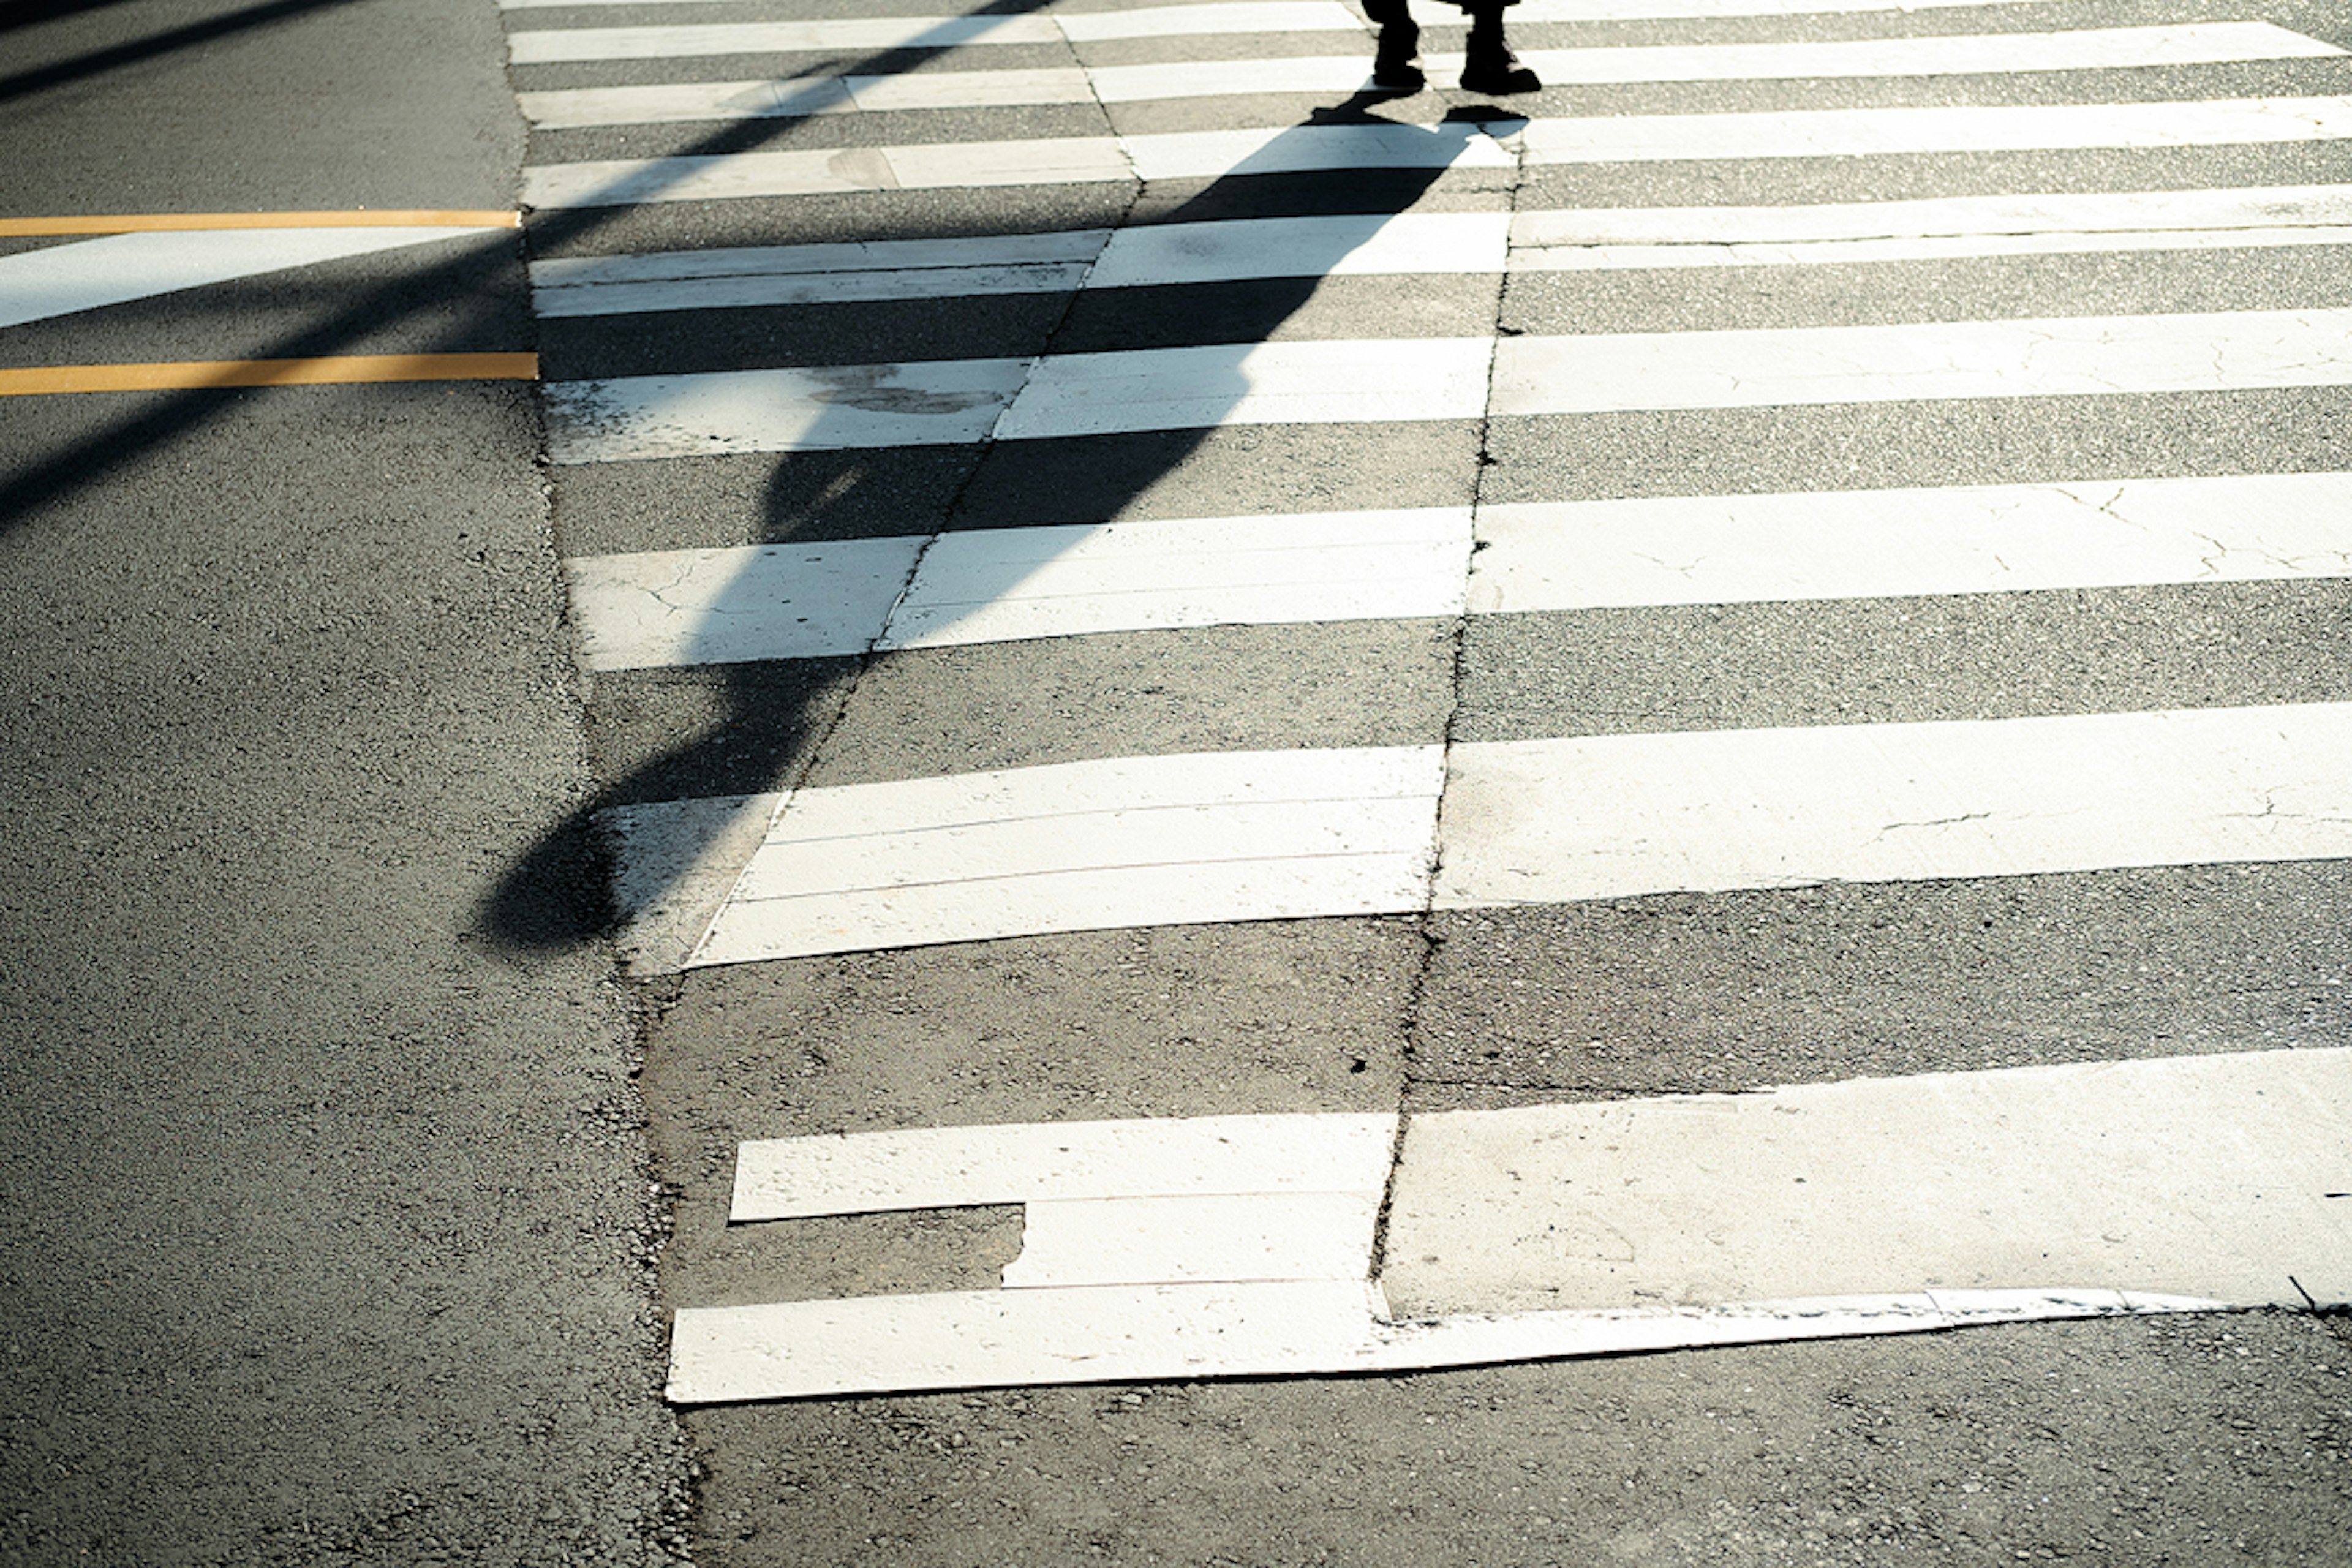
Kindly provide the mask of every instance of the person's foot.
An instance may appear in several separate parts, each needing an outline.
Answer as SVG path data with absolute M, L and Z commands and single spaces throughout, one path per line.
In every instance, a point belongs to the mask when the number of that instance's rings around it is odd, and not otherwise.
M 1483 94 L 1504 95 L 1538 91 L 1542 86 L 1535 71 L 1525 66 L 1507 46 L 1476 47 L 1475 43 L 1468 54 L 1459 83 L 1464 89 Z
M 1381 89 L 1404 93 L 1419 92 L 1425 85 L 1425 76 L 1416 61 L 1419 30 L 1416 24 L 1408 20 L 1384 24 L 1380 32 L 1372 76 L 1373 84 Z

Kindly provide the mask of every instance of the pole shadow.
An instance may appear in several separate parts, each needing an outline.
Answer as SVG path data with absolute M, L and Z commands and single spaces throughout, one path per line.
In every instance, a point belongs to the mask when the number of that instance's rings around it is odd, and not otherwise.
M 723 667 L 713 721 L 611 781 L 548 831 L 505 877 L 484 907 L 484 927 L 499 944 L 525 950 L 622 935 L 635 912 L 662 902 L 693 869 L 698 853 L 726 838 L 740 848 L 746 830 L 716 799 L 784 790 L 803 772 L 836 709 L 829 694 L 880 654 L 839 660 L 746 661 Z M 982 441 L 971 447 L 941 534 L 1005 525 L 978 492 L 982 475 L 989 494 L 1060 495 L 1064 502 L 1017 521 L 1104 526 L 1193 455 L 1250 389 L 1240 357 L 1267 341 L 1308 300 L 1336 266 L 1387 221 L 1411 209 L 1476 141 L 1519 119 L 1488 108 L 1455 109 L 1433 128 L 1383 119 L 1370 110 L 1398 94 L 1366 89 L 1289 128 L 1288 137 L 1337 126 L 1393 126 L 1449 150 L 1407 165 L 1302 174 L 1264 173 L 1283 167 L 1281 142 L 1150 222 L 1152 228 L 1234 218 L 1339 215 L 1361 219 L 1283 268 L 1284 275 L 1219 287 L 1215 348 L 1230 351 L 1233 367 L 1192 426 L 1122 435 Z M 887 478 L 892 455 L 925 449 L 858 445 L 855 425 L 868 415 L 852 402 L 815 418 L 791 449 L 808 458 L 780 467 L 766 496 L 765 542 L 845 537 L 872 531 L 833 518 Z M 676 844 L 621 858 L 614 836 L 628 832 L 633 808 L 675 800 L 698 785 L 712 809 Z M 773 600 L 772 577 L 743 574 L 717 596 L 711 619 L 754 616 Z M 1071 338 L 1078 308 L 1117 293 L 1083 287 L 1070 292 L 1045 353 Z M 976 583 L 982 601 L 1014 589 L 1036 566 L 1007 563 Z M 1072 489 L 1065 462 L 1073 441 L 1098 446 L 1106 460 L 1084 464 L 1092 481 Z M 628 880 L 627 909 L 616 896 L 594 897 L 618 879 L 591 875 L 589 866 L 604 864 Z

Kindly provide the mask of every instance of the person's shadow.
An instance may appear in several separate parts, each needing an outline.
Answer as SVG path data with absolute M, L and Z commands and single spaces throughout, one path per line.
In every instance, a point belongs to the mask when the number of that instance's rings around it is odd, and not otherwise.
M 635 922 L 643 945 L 631 952 L 646 972 L 675 970 L 764 830 L 778 792 L 797 782 L 867 653 L 852 658 L 749 661 L 718 666 L 723 687 L 702 725 L 613 779 L 543 834 L 499 881 L 485 906 L 487 932 L 509 948 L 541 950 L 617 934 Z M 1203 330 L 1234 355 L 1225 411 L 1249 388 L 1239 362 L 1304 305 L 1332 268 L 1391 218 L 1412 208 L 1467 150 L 1518 119 L 1488 108 L 1454 109 L 1436 126 L 1412 125 L 1370 115 L 1370 107 L 1397 95 L 1367 89 L 1310 116 L 1264 151 L 1152 223 L 1169 225 L 1272 216 L 1350 217 L 1284 256 L 1283 275 L 1202 290 L 1214 312 Z M 1106 524 L 1195 452 L 1221 415 L 1213 388 L 1197 426 L 1046 441 L 998 440 L 952 456 L 965 464 L 945 516 L 947 531 L 1022 524 Z M 870 534 L 847 513 L 871 514 L 877 489 L 889 487 L 892 449 L 860 446 L 854 426 L 867 416 L 851 402 L 810 425 L 769 486 L 761 539 L 778 543 Z M 1381 167 L 1283 174 L 1284 141 L 1341 127 L 1393 127 L 1384 136 L 1430 138 L 1428 148 L 1382 157 Z M 706 614 L 710 624 L 755 617 L 773 601 L 774 577 L 746 572 L 720 591 Z M 1013 589 L 1036 565 L 1004 562 L 989 576 L 958 578 L 980 603 Z M 1078 290 L 1045 349 L 1055 353 L 1102 294 Z M 1096 460 L 1071 462 L 1073 440 L 1103 448 Z M 1016 515 L 1001 501 L 1008 494 L 1021 497 Z M 948 627 L 933 620 L 925 628 L 935 638 Z

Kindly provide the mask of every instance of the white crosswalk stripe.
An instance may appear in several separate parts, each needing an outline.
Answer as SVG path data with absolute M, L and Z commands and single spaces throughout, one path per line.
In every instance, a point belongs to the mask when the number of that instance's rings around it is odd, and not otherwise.
M 730 452 L 929 445 L 1254 424 L 1433 420 L 1657 409 L 2137 394 L 2352 384 L 2352 310 L 1513 338 L 1492 349 L 1492 396 L 1486 384 L 1491 345 L 1484 340 L 1348 341 L 1148 350 L 1013 360 L 722 373 L 551 385 L 551 453 L 558 462 L 626 461 Z
M 607 669 L 859 654 L 867 651 L 1185 626 L 1450 616 L 1461 612 L 1473 537 L 1467 508 L 1061 526 L 792 547 L 759 546 L 573 559 L 568 574 L 586 664 Z
M 646 790 L 605 815 L 635 973 L 679 974 L 1019 940 L 1047 954 L 1079 932 L 1297 921 L 1506 920 L 1663 897 L 1762 899 L 2352 860 L 2352 702 L 2327 682 L 2182 692 L 2057 668 L 2047 690 L 1946 695 L 1899 666 L 1911 623 L 2040 625 L 2071 595 L 2161 605 L 2234 586 L 2300 605 L 2352 576 L 2352 471 L 2308 438 L 2352 385 L 2352 301 L 2332 247 L 2352 247 L 2352 86 L 2338 43 L 2210 10 L 2105 26 L 2039 0 L 1525 0 L 1511 16 L 1522 56 L 1567 98 L 1525 99 L 1527 117 L 1297 109 L 1368 87 L 1370 25 L 1335 0 L 802 20 L 687 9 L 605 26 L 589 0 L 577 19 L 520 16 L 509 37 L 522 109 L 541 137 L 524 199 L 563 241 L 530 270 L 554 368 L 543 405 L 560 493 L 721 495 L 747 512 L 602 529 L 565 566 L 582 665 L 624 694 L 708 680 L 753 722 L 782 663 L 840 660 L 847 690 L 809 765 L 703 795 Z M 1125 1121 L 741 1143 L 731 1202 L 739 1224 L 907 1207 L 1024 1204 L 1025 1250 L 992 1289 L 681 1310 L 671 1392 L 682 1404 L 1028 1382 L 1363 1371 L 2013 1320 L 2265 1304 L 2347 1288 L 2308 1243 L 2341 1219 L 2278 1170 L 2322 1147 L 2346 1088 L 2335 1053 L 2238 1055 L 1790 1088 L 1774 1107 L 1665 1099 L 1438 1116 L 1230 1119 L 1203 1154 L 1192 1122 Z M 970 735 L 1004 691 L 1168 649 L 1169 679 L 1210 690 L 1220 658 L 1310 661 L 1325 638 L 1452 635 L 1455 713 L 1411 743 L 1247 739 L 1201 718 L 1143 745 L 1079 712 L 1011 765 L 892 745 L 925 722 L 917 681 L 969 680 Z M 1668 660 L 1702 610 L 1871 625 L 1917 719 L 1744 720 L 1737 700 L 1555 721 L 1462 696 L 1487 661 L 1525 688 L 1570 678 L 1501 652 L 1556 636 L 1561 662 Z M 1507 1182 L 1607 1132 L 1628 1184 L 1684 1163 L 1698 1176 L 1595 1219 L 1569 1180 Z M 919 517 L 791 532 L 803 472 L 827 486 L 952 489 Z M 2170 420 L 2242 419 L 2244 453 L 2067 441 L 2084 420 L 2129 426 L 2159 406 Z M 1381 495 L 1356 471 L 1459 427 L 1472 500 L 1430 501 L 1402 457 Z M 2048 1157 L 2051 1178 L 2000 1225 L 1941 1231 L 1922 1214 L 1989 1212 L 2011 1170 Z M 2118 1237 L 2187 1214 L 2237 1237 L 2185 1261 Z M 2070 1142 L 2069 1114 L 2156 1172 L 2128 1200 Z M 1433 83 L 1460 70 L 1451 12 L 1428 23 Z M 1811 1185 L 1827 1151 L 1867 1147 L 1863 1174 Z M 1219 491 L 1238 462 L 1274 500 Z M 1652 38 L 1578 27 L 1674 21 Z M 1221 1178 L 1267 1138 L 1271 1165 Z
M 1225 752 L 1065 764 L 1012 772 L 800 792 L 789 796 L 691 963 L 698 965 L 1009 935 L 1131 925 L 1409 911 L 1423 907 L 1443 762 L 1435 747 L 1344 752 Z
M 2210 191 L 2059 194 L 1791 207 L 1640 208 L 1266 218 L 923 241 L 721 249 L 543 260 L 531 268 L 538 313 L 547 317 L 926 299 L 1301 277 L 1425 273 L 1796 264 L 2135 249 L 2250 248 L 2352 243 L 2352 185 Z
M 1086 763 L 797 792 L 786 797 L 691 965 L 1118 926 L 1555 903 L 1653 894 L 2352 856 L 2352 706 L 2311 706 L 1455 743 L 1442 779 L 1433 748 L 1321 752 L 1223 752 Z M 1443 792 L 1438 871 L 1431 891 L 1427 844 Z
M 1806 1086 L 1759 1094 L 1446 1113 L 1412 1119 L 1391 1194 L 1393 1265 L 1368 1289 L 1362 1279 L 1392 1121 L 1345 1114 L 997 1127 L 745 1144 L 735 1194 L 740 1217 L 982 1202 L 1026 1202 L 1024 1251 L 997 1290 L 681 1310 L 670 1394 L 685 1404 L 1005 1384 L 1369 1371 L 1833 1335 L 1901 1333 L 1998 1321 L 2281 1304 L 2346 1291 L 2347 1221 L 2296 1177 L 2298 1166 L 2332 1158 L 2352 1053 L 2335 1049 Z M 2035 1277 L 2160 1279 L 2170 1291 L 1990 1283 Z M 2187 1256 L 2173 1239 L 2185 1222 L 2214 1243 Z M 777 1205 L 779 1175 L 821 1198 Z
M 1055 356 L 1034 362 L 1003 360 L 719 373 L 550 385 L 551 453 L 561 463 L 627 461 L 734 452 L 877 447 L 1028 439 L 1246 424 L 1320 424 L 1476 418 L 1485 411 L 1492 342 L 1482 338 L 1221 345 Z M 2333 374 L 2325 362 L 2312 374 Z
M 1200 97 L 1353 91 L 1370 83 L 1366 60 L 1354 55 L 1248 60 L 690 83 L 645 87 L 553 89 L 520 94 L 523 113 L 535 124 L 550 129 L 636 122 L 782 118 L 830 113 L 1061 103 L 1118 103 Z M 1560 85 L 2128 69 L 2160 66 L 2332 57 L 2344 51 L 2270 24 L 2222 23 L 2168 26 L 1817 43 L 1527 50 L 1522 58 L 1548 81 Z M 1430 68 L 1441 75 L 1460 73 L 1463 57 L 1434 52 Z
M 1902 400 L 2064 396 L 2343 384 L 2352 380 L 2352 311 L 2333 310 L 1906 324 L 1882 326 L 1514 338 L 1498 346 L 1491 410 L 1498 416 Z
M 593 669 L 621 669 L 793 658 L 1174 627 L 1535 612 L 1604 607 L 2011 593 L 2137 584 L 2352 576 L 2352 473 L 2147 479 L 2107 483 L 1496 504 L 1468 509 L 1179 520 L 574 558 L 568 572 L 583 660 Z
M 1076 138 L 594 161 L 542 165 L 526 171 L 525 200 L 539 208 L 719 200 L 845 192 L 1192 179 L 1371 169 L 1507 168 L 1516 162 L 1511 150 L 1467 127 L 1312 126 Z M 1523 160 L 1530 166 L 1716 159 L 1779 159 L 1915 153 L 2249 145 L 2352 140 L 2352 97 L 2082 105 L 1872 109 L 1608 118 L 1531 122 L 1521 134 Z

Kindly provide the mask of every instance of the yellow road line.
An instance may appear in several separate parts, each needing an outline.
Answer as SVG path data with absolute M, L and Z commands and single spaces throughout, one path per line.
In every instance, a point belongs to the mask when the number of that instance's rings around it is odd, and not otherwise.
M 427 226 L 520 227 L 520 213 L 502 210 L 362 210 L 345 212 L 320 211 L 258 213 L 132 215 L 0 218 L 0 237 L 16 237 L 228 229 Z
M 537 380 L 538 355 L 529 353 L 479 353 L 85 365 L 0 370 L 0 396 L 90 392 L 202 389 L 480 379 L 492 380 Z

